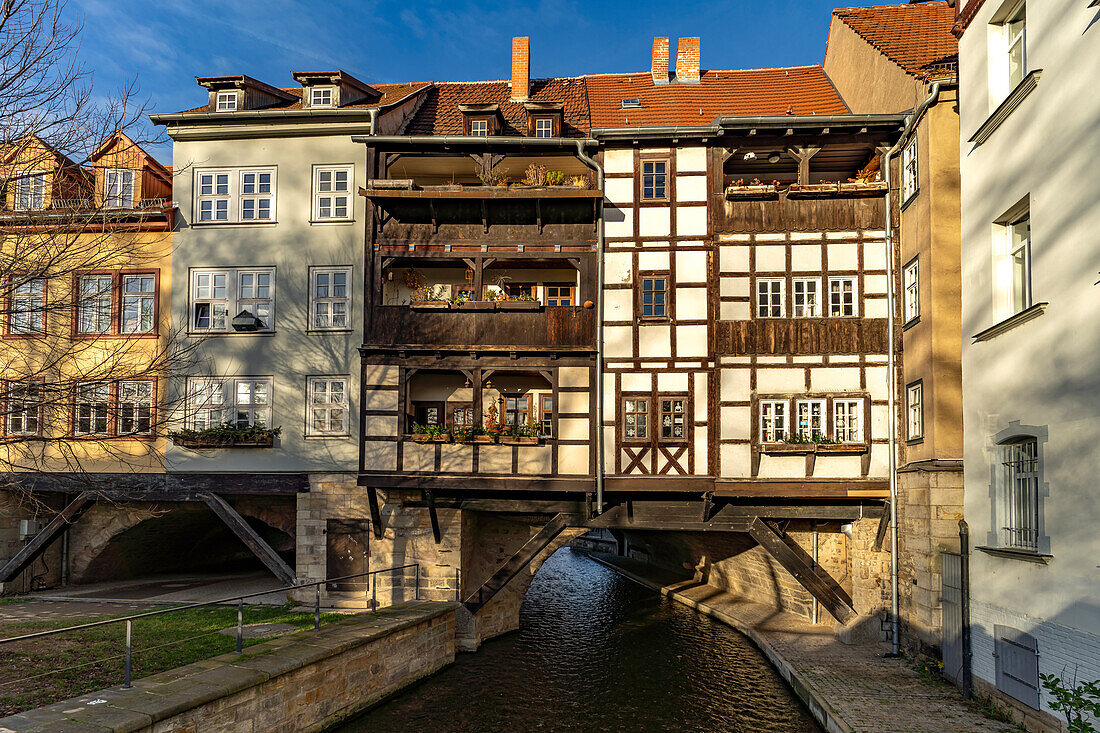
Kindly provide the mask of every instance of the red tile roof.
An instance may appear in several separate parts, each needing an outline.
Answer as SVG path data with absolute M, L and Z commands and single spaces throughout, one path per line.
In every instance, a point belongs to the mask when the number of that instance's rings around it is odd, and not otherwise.
M 956 20 L 955 10 L 944 1 L 914 4 L 836 9 L 833 14 L 885 56 L 914 76 L 925 77 L 950 74 L 957 66 L 958 42 L 952 31 Z
M 707 124 L 722 116 L 746 116 L 844 114 L 850 112 L 820 66 L 702 72 L 698 84 L 675 83 L 654 86 L 651 73 L 590 75 L 585 77 L 588 88 L 593 128 Z M 641 108 L 621 109 L 622 99 L 639 99 Z
M 499 133 L 508 136 L 527 135 L 527 112 L 522 103 L 511 101 L 511 84 L 507 81 L 487 81 L 483 82 L 438 82 L 426 93 L 425 100 L 404 133 L 411 135 L 462 135 L 464 130 L 462 114 L 458 105 L 469 104 L 497 104 L 504 121 L 504 128 Z M 586 137 L 590 128 L 585 79 L 578 77 L 570 78 L 532 79 L 529 95 L 530 102 L 558 102 L 563 104 L 563 122 L 562 137 Z
M 375 84 L 369 85 L 383 94 L 380 98 L 342 106 L 338 109 L 364 109 L 383 106 L 400 100 L 412 93 L 430 84 L 432 82 L 405 82 L 390 84 Z M 297 98 L 292 101 L 282 102 L 267 106 L 257 111 L 274 110 L 287 110 L 302 109 L 301 99 L 303 91 L 301 86 L 279 89 Z M 208 104 L 180 113 L 183 114 L 214 112 Z

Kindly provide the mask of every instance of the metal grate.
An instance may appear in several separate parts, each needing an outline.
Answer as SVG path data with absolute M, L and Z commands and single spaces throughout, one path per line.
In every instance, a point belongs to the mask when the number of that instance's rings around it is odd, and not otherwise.
M 1038 550 L 1038 495 L 1039 463 L 1036 439 L 1027 439 L 1002 446 L 1003 485 L 1002 489 L 1003 511 L 1002 540 L 1005 547 L 1034 551 Z

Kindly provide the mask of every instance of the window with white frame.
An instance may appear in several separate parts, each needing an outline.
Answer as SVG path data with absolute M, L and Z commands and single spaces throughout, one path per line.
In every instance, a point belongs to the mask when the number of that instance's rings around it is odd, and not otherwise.
M 227 332 L 232 330 L 232 317 L 245 310 L 259 321 L 258 331 L 270 331 L 274 329 L 275 277 L 275 268 L 262 268 L 208 269 L 193 269 L 190 275 L 190 327 L 192 331 L 211 332 Z
M 757 316 L 761 318 L 779 318 L 784 317 L 784 279 L 757 279 Z
M 17 282 L 12 289 L 11 302 L 10 333 L 17 334 L 40 334 L 44 332 L 45 316 L 45 280 L 41 278 L 32 278 L 21 282 Z
M 309 414 L 307 428 L 307 435 L 327 436 L 348 434 L 348 377 L 327 377 L 319 376 L 308 378 L 308 406 Z
M 351 271 L 350 267 L 338 268 L 311 268 L 311 302 L 310 311 L 312 315 L 311 328 L 317 330 L 340 330 L 347 329 L 349 324 L 350 298 L 348 287 Z
M 334 102 L 334 91 L 332 87 L 312 87 L 310 97 L 310 107 L 332 107 Z
M 242 427 L 250 426 L 265 427 L 269 425 L 270 414 L 272 378 L 246 378 L 233 380 L 234 386 L 233 420 L 237 426 Z
M 156 300 L 156 277 L 152 274 L 122 275 L 122 314 L 121 331 L 126 334 L 151 334 L 155 328 Z
M 825 400 L 797 400 L 795 405 L 796 409 L 796 434 L 803 440 L 814 442 L 820 441 L 825 435 Z
M 624 402 L 624 438 L 628 440 L 643 440 L 649 437 L 648 425 L 649 417 L 649 400 L 645 398 L 626 398 Z
M 218 92 L 216 95 L 216 111 L 223 112 L 236 110 L 238 105 L 238 93 L 234 91 L 228 92 Z
M 918 156 L 917 139 L 913 138 L 903 149 L 901 162 L 902 174 L 901 199 L 904 204 L 918 191 Z
M 77 331 L 81 334 L 103 334 L 111 332 L 112 320 L 112 293 L 114 281 L 113 275 L 83 275 L 79 279 L 79 297 L 77 309 Z
M 350 195 L 350 184 L 352 176 L 352 166 L 341 166 L 339 167 L 315 167 L 314 172 L 314 199 L 313 216 L 315 220 L 349 220 L 352 215 L 352 211 Z
M 768 443 L 775 442 L 781 442 L 787 438 L 787 418 L 788 402 L 784 400 L 762 400 L 760 404 L 760 442 Z
M 470 122 L 470 136 L 479 136 L 488 137 L 488 127 L 489 123 L 487 119 L 472 119 Z
M 1033 304 L 1032 293 L 1031 246 L 1030 217 L 1028 212 L 1008 223 L 1005 228 L 1008 239 L 1008 254 L 1010 262 L 1011 280 L 1011 305 L 1013 314 L 1026 310 Z
M 1007 76 L 1007 86 L 1006 95 L 1018 85 L 1027 74 L 1026 33 L 1026 4 L 1022 2 L 1013 9 L 1002 23 L 1004 43 L 1004 60 Z
M 793 283 L 793 316 L 797 318 L 804 317 L 818 317 L 822 316 L 820 304 L 820 280 L 815 278 L 794 278 Z
M 549 118 L 537 118 L 534 123 L 535 129 L 535 138 L 550 138 L 553 134 L 553 120 Z
M 76 435 L 85 436 L 108 435 L 109 427 L 110 388 L 108 383 L 78 383 L 76 387 L 73 428 Z
M 919 259 L 915 258 L 903 268 L 903 319 L 906 324 L 918 318 L 920 314 L 920 292 Z
M 833 399 L 834 428 L 834 440 L 841 443 L 857 443 L 863 441 L 862 409 L 863 401 L 856 399 Z
M 154 401 L 154 386 L 152 381 L 123 381 L 118 383 L 118 417 L 117 434 L 122 435 L 148 435 L 152 434 Z
M 6 416 L 6 434 L 10 436 L 16 436 L 39 435 L 41 426 L 41 412 L 42 406 L 40 385 L 36 382 L 22 382 L 8 381 L 7 385 Z
M 1001 503 L 1002 541 L 1005 547 L 1033 551 L 1038 550 L 1039 526 L 1039 475 L 1040 463 L 1037 440 L 1033 438 L 1020 438 L 998 445 L 1001 468 Z
M 218 170 L 202 169 L 196 171 L 195 202 L 195 223 L 266 223 L 274 221 L 276 214 L 276 172 L 274 168 L 251 168 Z
M 15 193 L 14 206 L 16 210 L 40 210 L 45 208 L 45 198 L 47 174 L 43 172 L 28 172 L 15 180 Z
M 924 421 L 923 412 L 923 383 L 919 381 L 907 386 L 906 395 L 907 433 L 908 440 L 919 440 L 923 438 Z
M 855 316 L 857 312 L 856 307 L 856 282 L 854 277 L 837 277 L 829 279 L 829 315 L 835 317 Z
M 222 425 L 226 420 L 225 387 L 223 382 L 213 379 L 191 378 L 188 385 L 187 412 L 187 423 L 191 429 L 200 431 Z
M 201 430 L 227 423 L 243 427 L 253 426 L 266 427 L 270 424 L 270 413 L 272 401 L 272 387 L 273 381 L 271 377 L 239 377 L 226 379 L 190 378 L 188 386 L 187 420 L 191 429 Z
M 132 208 L 134 204 L 134 171 L 129 169 L 110 169 L 105 171 L 104 180 L 103 205 L 108 208 Z

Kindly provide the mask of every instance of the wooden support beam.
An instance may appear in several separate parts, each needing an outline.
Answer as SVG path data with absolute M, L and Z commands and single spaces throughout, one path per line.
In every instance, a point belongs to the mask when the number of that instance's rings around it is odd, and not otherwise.
M 748 525 L 748 533 L 807 590 L 820 602 L 836 620 L 843 624 L 856 615 L 849 596 L 830 576 L 818 567 L 816 568 L 803 550 L 787 541 L 777 533 L 775 529 L 757 516 Z
M 367 487 L 368 497 L 368 502 L 374 536 L 376 540 L 382 540 L 384 529 L 380 513 L 380 507 L 377 495 L 377 490 L 372 487 Z
M 427 505 L 434 539 L 437 546 L 441 541 L 441 532 L 433 493 L 429 488 L 422 492 Z
M 885 509 L 879 519 L 876 535 L 873 548 L 877 552 L 881 551 L 890 522 L 890 503 L 888 500 L 885 505 Z
M 33 562 L 69 527 L 73 524 L 94 504 L 95 496 L 93 492 L 85 491 L 80 494 L 64 508 L 0 569 L 0 583 L 9 582 Z
M 476 590 L 463 600 L 463 605 L 472 613 L 476 613 L 483 607 L 521 571 L 565 529 L 579 518 L 572 515 L 558 513 L 533 536 Z
M 201 496 L 203 501 L 274 575 L 285 584 L 292 585 L 297 582 L 295 573 L 263 538 L 221 497 L 213 493 L 205 493 Z
M 799 147 L 794 146 L 789 147 L 787 151 L 789 155 L 798 161 L 798 183 L 804 185 L 810 183 L 809 167 L 809 160 L 821 150 L 821 146 L 812 146 L 808 145 Z

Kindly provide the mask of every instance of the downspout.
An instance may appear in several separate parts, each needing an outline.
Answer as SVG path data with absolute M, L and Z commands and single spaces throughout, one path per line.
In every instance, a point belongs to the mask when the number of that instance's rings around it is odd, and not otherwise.
M 929 95 L 908 118 L 897 143 L 885 153 L 882 166 L 886 183 L 885 206 L 885 237 L 888 278 L 887 298 L 888 302 L 888 353 L 889 473 L 888 478 L 890 502 L 891 641 L 892 645 L 890 656 L 900 657 L 899 618 L 899 592 L 897 494 L 897 416 L 895 326 L 896 307 L 894 249 L 891 198 L 891 159 L 901 150 L 912 131 L 927 109 L 937 101 L 940 91 L 940 82 L 934 82 Z
M 597 242 L 596 307 L 597 330 L 596 369 L 596 464 L 595 469 L 596 491 L 596 514 L 603 514 L 604 470 L 604 445 L 603 350 L 604 272 L 604 231 L 602 205 L 601 203 L 597 227 Z M 598 189 L 602 193 L 604 189 L 604 170 L 598 162 L 584 153 L 584 142 L 579 139 L 576 143 L 578 158 L 587 165 L 597 171 L 598 179 Z

